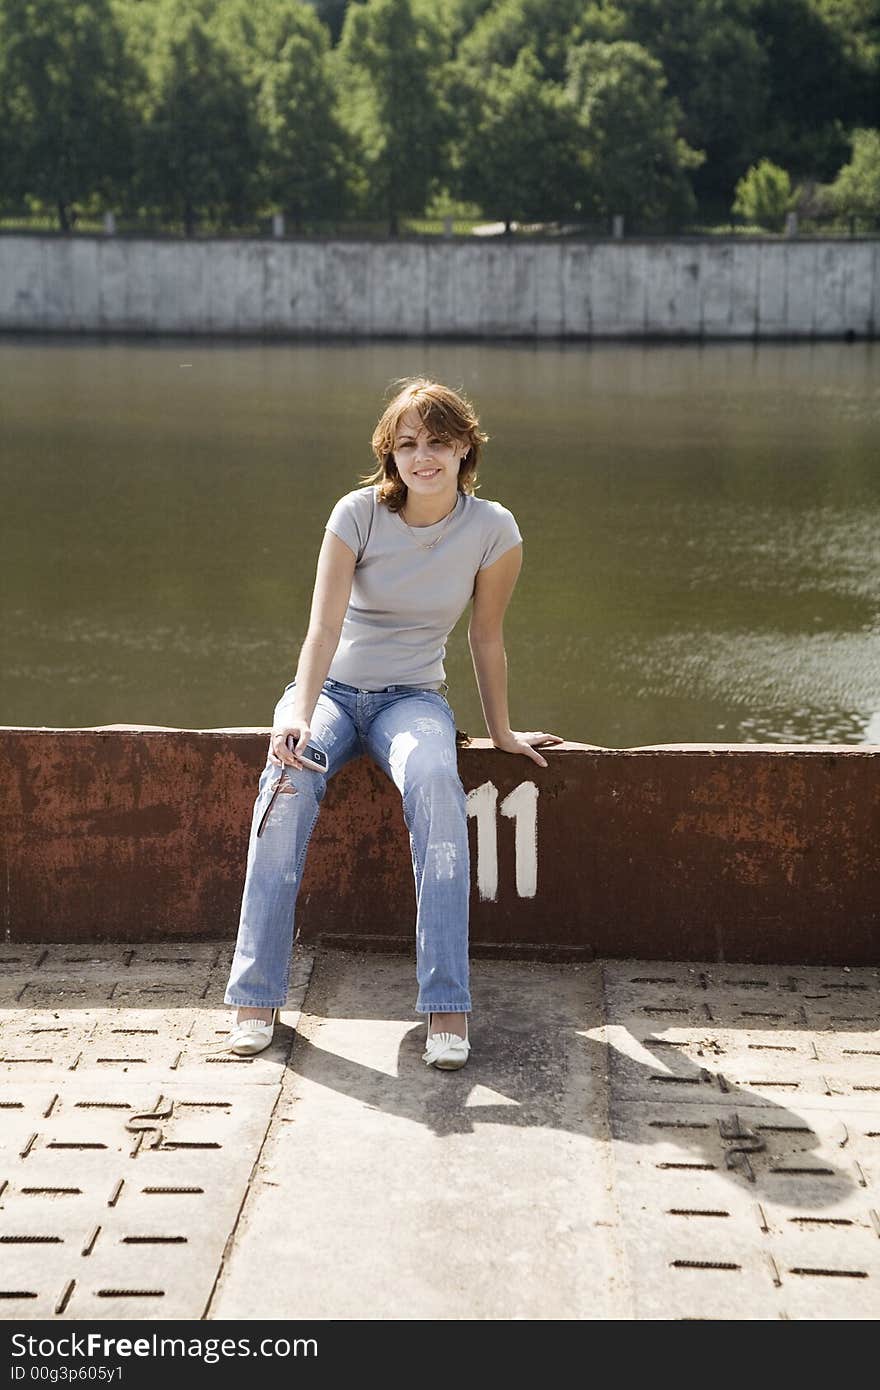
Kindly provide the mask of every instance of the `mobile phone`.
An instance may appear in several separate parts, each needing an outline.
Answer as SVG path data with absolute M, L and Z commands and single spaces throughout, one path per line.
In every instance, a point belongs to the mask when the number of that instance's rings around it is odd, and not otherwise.
M 319 771 L 326 772 L 328 765 L 328 760 L 326 754 L 315 746 L 310 744 L 303 753 L 297 755 L 298 759 L 305 766 Z M 287 740 L 287 745 L 290 751 L 294 751 L 296 741 L 291 734 Z

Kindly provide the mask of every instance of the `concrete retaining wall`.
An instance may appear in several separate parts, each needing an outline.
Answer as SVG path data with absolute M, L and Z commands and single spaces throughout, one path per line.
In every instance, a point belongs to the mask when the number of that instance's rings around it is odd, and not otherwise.
M 0 330 L 280 336 L 542 338 L 760 338 L 877 337 L 880 320 L 880 240 L 793 241 L 753 240 L 581 242 L 420 239 L 389 242 L 216 240 L 188 242 L 91 237 L 0 235 Z
M 545 750 L 547 769 L 476 740 L 459 751 L 459 770 L 469 797 L 471 840 L 471 937 L 474 953 L 572 958 L 592 955 L 755 962 L 875 964 L 880 940 L 880 747 L 689 745 L 607 750 L 569 743 Z M 0 839 L 3 848 L 2 919 L 6 941 L 131 941 L 235 937 L 241 897 L 248 831 L 269 731 L 93 730 L 0 729 Z M 412 946 L 415 909 L 411 858 L 399 792 L 370 759 L 360 757 L 332 777 L 310 846 L 296 914 L 304 939 L 381 948 Z

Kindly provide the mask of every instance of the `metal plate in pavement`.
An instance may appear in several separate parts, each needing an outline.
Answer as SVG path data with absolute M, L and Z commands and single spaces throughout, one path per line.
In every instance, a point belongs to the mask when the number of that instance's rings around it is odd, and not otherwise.
M 683 1106 L 638 1103 L 614 1106 L 613 1147 L 616 1186 L 636 1317 L 640 1319 L 874 1319 L 880 1311 L 880 1191 L 873 1176 L 880 1153 L 880 1112 L 789 1111 L 784 1126 L 763 1109 L 733 1112 L 725 1105 L 700 1103 Z
M 81 1003 L 99 1006 L 111 1004 L 134 1007 L 185 1005 L 201 999 L 221 1004 L 233 949 L 225 943 L 159 943 L 154 946 L 126 946 L 112 943 L 90 944 L 5 945 L 0 948 L 0 1005 L 28 1007 L 70 1007 Z
M 867 1106 L 880 1099 L 880 985 L 875 970 L 832 971 L 822 967 L 791 969 L 666 966 L 614 963 L 603 966 L 610 1050 L 609 1061 L 615 1095 L 632 1099 L 709 1100 L 713 1094 L 725 1096 L 730 1104 L 784 1106 L 791 1100 L 835 1100 L 847 1106 Z
M 4 947 L 0 952 L 5 1006 L 0 1013 L 0 1288 L 4 1314 L 19 1319 L 135 1319 L 200 1318 L 205 1312 L 272 1115 L 311 972 L 313 958 L 295 950 L 290 995 L 272 1047 L 252 1058 L 240 1059 L 216 1050 L 229 1026 L 231 1011 L 221 1003 L 231 957 L 228 946 L 142 946 Z
M 18 949 L 5 947 L 2 961 L 6 1005 L 0 1009 L 0 1081 L 39 1081 L 48 1074 L 98 1070 L 110 1077 L 137 1074 L 138 1079 L 157 1079 L 199 1075 L 207 1079 L 221 1070 L 249 1075 L 252 1081 L 279 1083 L 290 1047 L 289 1026 L 301 1006 L 312 967 L 312 958 L 296 951 L 291 968 L 289 997 L 272 1047 L 252 1058 L 241 1058 L 222 1051 L 222 1041 L 230 1026 L 231 1010 L 222 1003 L 231 958 L 229 948 L 190 946 L 177 949 L 167 945 L 160 948 L 86 947 L 53 947 Z
M 878 975 L 872 970 L 673 965 L 629 962 L 605 965 L 613 1151 L 622 1228 L 636 1316 L 643 1319 L 877 1318 L 880 1310 L 880 1063 Z
M 160 1087 L 131 1078 L 98 1079 L 93 1075 L 66 1079 L 61 1086 L 25 1084 L 4 1087 L 0 1155 L 0 1243 L 2 1247 L 0 1294 L 5 1315 L 19 1319 L 200 1318 L 208 1302 L 227 1240 L 234 1227 L 278 1094 L 275 1087 L 256 1085 L 177 1083 Z

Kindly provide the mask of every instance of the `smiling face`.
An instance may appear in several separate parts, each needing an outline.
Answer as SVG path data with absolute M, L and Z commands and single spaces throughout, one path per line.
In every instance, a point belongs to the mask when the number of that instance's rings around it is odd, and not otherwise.
M 379 497 L 392 513 L 408 508 L 407 520 L 428 526 L 456 505 L 458 493 L 475 494 L 482 447 L 490 437 L 481 429 L 474 408 L 462 394 L 426 377 L 413 377 L 394 383 L 399 388 L 383 411 L 371 435 L 371 449 L 379 467 L 373 475 L 363 480 L 378 487 Z
M 416 409 L 410 409 L 401 416 L 395 436 L 393 455 L 401 480 L 415 494 L 426 496 L 437 496 L 457 489 L 459 466 L 469 447 L 469 442 L 456 439 L 444 438 L 425 424 Z

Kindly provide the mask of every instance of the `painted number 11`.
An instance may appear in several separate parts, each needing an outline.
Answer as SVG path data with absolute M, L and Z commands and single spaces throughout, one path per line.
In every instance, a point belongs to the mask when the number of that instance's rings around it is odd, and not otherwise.
M 538 788 L 534 782 L 524 781 L 517 786 L 498 804 L 498 792 L 493 783 L 487 781 L 467 794 L 468 815 L 477 821 L 477 884 L 481 900 L 498 900 L 498 880 L 497 813 L 515 821 L 515 864 L 516 890 L 519 897 L 530 898 L 537 894 L 537 810 Z

